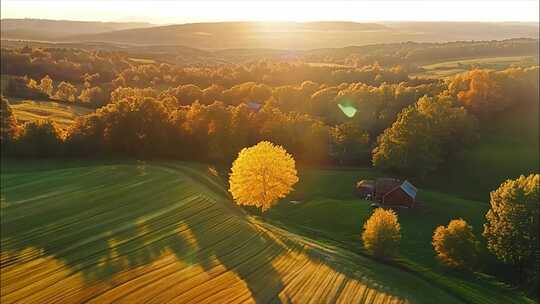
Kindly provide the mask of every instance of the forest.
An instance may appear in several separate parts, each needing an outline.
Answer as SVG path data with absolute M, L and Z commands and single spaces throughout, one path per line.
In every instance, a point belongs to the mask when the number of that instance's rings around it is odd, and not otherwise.
M 282 145 L 301 162 L 313 164 L 367 164 L 402 175 L 422 177 L 435 170 L 440 164 L 458 156 L 479 139 L 478 128 L 501 114 L 524 103 L 538 103 L 538 66 L 524 65 L 497 71 L 478 68 L 446 79 L 410 77 L 414 65 L 383 64 L 367 56 L 351 65 L 315 65 L 299 60 L 279 61 L 264 59 L 242 64 L 222 64 L 215 66 L 179 66 L 165 62 L 147 63 L 132 62 L 126 53 L 74 49 L 24 47 L 17 49 L 2 49 L 2 76 L 3 97 L 2 108 L 9 114 L 9 98 L 49 99 L 96 109 L 94 113 L 79 118 L 71 128 L 61 130 L 51 122 L 34 122 L 21 126 L 12 115 L 3 115 L 2 131 L 3 153 L 19 157 L 81 157 L 125 156 L 140 158 L 168 158 L 229 163 L 242 148 L 266 140 Z M 395 54 L 397 62 L 404 57 L 413 62 L 419 54 L 431 52 L 459 57 L 483 51 L 477 42 L 456 47 L 450 44 L 411 49 L 407 55 Z M 511 50 L 519 55 L 528 44 L 510 41 L 489 43 L 489 49 Z

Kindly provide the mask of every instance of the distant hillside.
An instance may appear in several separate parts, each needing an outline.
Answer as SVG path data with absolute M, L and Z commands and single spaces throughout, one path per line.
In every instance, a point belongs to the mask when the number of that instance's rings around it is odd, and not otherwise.
M 153 24 L 138 22 L 95 22 L 59 20 L 33 19 L 1 19 L 1 35 L 3 39 L 18 39 L 41 40 L 54 40 L 66 36 L 92 34 L 129 29 L 149 27 Z
M 539 32 L 538 24 L 530 22 L 385 22 L 384 25 L 397 31 L 415 37 L 410 41 L 423 42 L 467 41 L 474 40 L 500 40 L 514 38 L 539 38 Z
M 430 22 L 402 23 L 397 22 L 383 24 L 344 22 L 319 22 L 305 23 L 287 22 L 283 23 L 243 22 L 222 22 L 220 23 L 197 23 L 132 29 L 95 34 L 75 35 L 65 38 L 64 41 L 79 42 L 97 42 L 124 43 L 138 45 L 183 45 L 196 48 L 209 49 L 248 48 L 295 49 L 336 48 L 355 45 L 361 45 L 381 43 L 392 43 L 409 41 L 426 42 L 436 42 L 466 40 L 497 40 L 513 38 L 538 38 L 537 24 L 531 23 L 464 23 Z

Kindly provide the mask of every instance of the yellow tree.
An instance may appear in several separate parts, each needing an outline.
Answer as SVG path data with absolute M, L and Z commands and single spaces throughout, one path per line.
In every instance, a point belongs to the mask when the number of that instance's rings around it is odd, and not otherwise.
M 362 236 L 364 247 L 368 252 L 378 258 L 384 259 L 393 257 L 397 254 L 399 247 L 399 243 L 401 239 L 400 226 L 395 212 L 391 210 L 386 210 L 378 207 L 364 225 L 364 230 Z
M 230 191 L 235 201 L 240 205 L 251 205 L 260 208 L 265 211 L 272 207 L 281 198 L 285 197 L 289 192 L 293 190 L 292 186 L 298 182 L 297 172 L 295 166 L 295 162 L 292 156 L 286 152 L 284 148 L 266 141 L 263 141 L 252 147 L 243 149 L 239 154 L 232 167 L 229 181 L 230 183 Z
M 76 97 L 75 96 L 77 92 L 77 90 L 75 86 L 68 82 L 66 82 L 62 81 L 57 87 L 56 98 L 61 100 L 74 102 Z
M 432 240 L 432 244 L 437 254 L 437 258 L 443 263 L 451 267 L 462 268 L 472 268 L 476 262 L 478 250 L 478 241 L 477 241 L 472 228 L 464 219 L 456 219 L 450 221 L 447 227 L 443 226 L 440 226 L 435 229 Z
M 53 82 L 51 78 L 47 75 L 41 79 L 40 82 L 39 87 L 42 92 L 50 96 L 52 96 L 53 90 Z

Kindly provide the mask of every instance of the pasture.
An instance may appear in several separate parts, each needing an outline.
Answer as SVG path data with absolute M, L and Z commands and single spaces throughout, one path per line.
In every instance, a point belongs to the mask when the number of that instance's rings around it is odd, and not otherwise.
M 444 78 L 468 71 L 475 68 L 500 70 L 514 66 L 528 66 L 538 64 L 538 57 L 528 56 L 508 56 L 505 57 L 470 58 L 432 63 L 421 66 L 422 71 L 411 75 L 412 76 L 426 78 Z
M 417 207 L 409 210 L 405 209 L 397 210 L 402 232 L 400 256 L 393 266 L 407 270 L 429 281 L 434 285 L 450 293 L 466 302 L 475 303 L 526 303 L 531 301 L 525 297 L 512 291 L 493 278 L 481 272 L 470 274 L 451 271 L 442 266 L 437 262 L 431 243 L 433 231 L 438 225 L 447 225 L 451 219 L 462 218 L 472 225 L 478 239 L 482 240 L 481 234 L 485 214 L 489 206 L 485 203 L 457 198 L 451 195 L 422 189 L 419 194 Z M 266 220 L 307 237 L 314 237 L 351 251 L 366 254 L 362 246 L 361 235 L 363 224 L 372 213 L 371 202 L 358 199 L 353 193 L 355 182 L 361 179 L 370 179 L 381 175 L 372 169 L 345 170 L 331 169 L 303 169 L 297 191 L 290 196 L 301 199 L 300 203 L 291 203 L 289 199 L 285 199 L 276 207 L 263 216 Z M 488 262 L 487 268 L 491 267 L 494 262 L 484 249 L 481 253 Z M 500 272 L 504 272 L 504 267 L 497 265 Z
M 255 218 L 234 205 L 229 198 L 224 181 L 205 165 L 176 162 L 152 163 L 129 161 L 90 162 L 64 160 L 44 162 L 9 162 L 3 161 L 1 179 L 2 188 L 1 209 L 1 265 L 2 303 L 42 303 L 51 302 L 74 303 L 130 303 L 136 302 L 155 303 L 176 302 L 213 303 L 226 298 L 233 302 L 266 303 L 270 302 L 391 303 L 461 303 L 460 299 L 414 273 L 380 263 L 342 247 L 325 242 L 323 237 L 316 239 L 298 235 Z M 362 212 L 350 217 L 362 218 Z M 327 219 L 337 223 L 344 219 Z
M 49 120 L 55 123 L 59 127 L 64 129 L 70 126 L 77 117 L 91 113 L 92 109 L 83 107 L 78 105 L 71 105 L 64 102 L 46 101 L 39 101 L 9 98 L 9 101 L 14 114 L 17 120 L 23 123 L 31 121 L 45 120 Z

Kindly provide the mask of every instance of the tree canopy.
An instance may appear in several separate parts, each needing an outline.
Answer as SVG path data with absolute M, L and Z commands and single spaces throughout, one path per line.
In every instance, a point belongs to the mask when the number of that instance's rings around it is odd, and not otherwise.
M 363 229 L 362 238 L 365 249 L 377 258 L 384 259 L 391 258 L 397 255 L 399 250 L 399 245 L 401 238 L 400 225 L 398 222 L 397 214 L 391 210 L 386 210 L 382 208 L 377 208 L 365 223 Z
M 505 262 L 519 267 L 520 272 L 527 270 L 529 280 L 538 278 L 537 255 L 539 251 L 539 235 L 540 181 L 540 174 L 531 174 L 512 180 L 507 180 L 496 190 L 491 193 L 490 208 L 486 215 L 487 222 L 484 226 L 483 234 L 487 241 L 487 247 L 496 257 Z
M 243 149 L 239 154 L 237 159 L 233 163 L 229 180 L 230 186 L 230 191 L 235 201 L 240 205 L 244 205 L 255 206 L 265 211 L 277 203 L 278 200 L 284 197 L 293 190 L 292 186 L 298 182 L 297 172 L 295 166 L 295 162 L 292 156 L 286 152 L 283 148 L 266 141 L 263 141 L 252 147 Z

